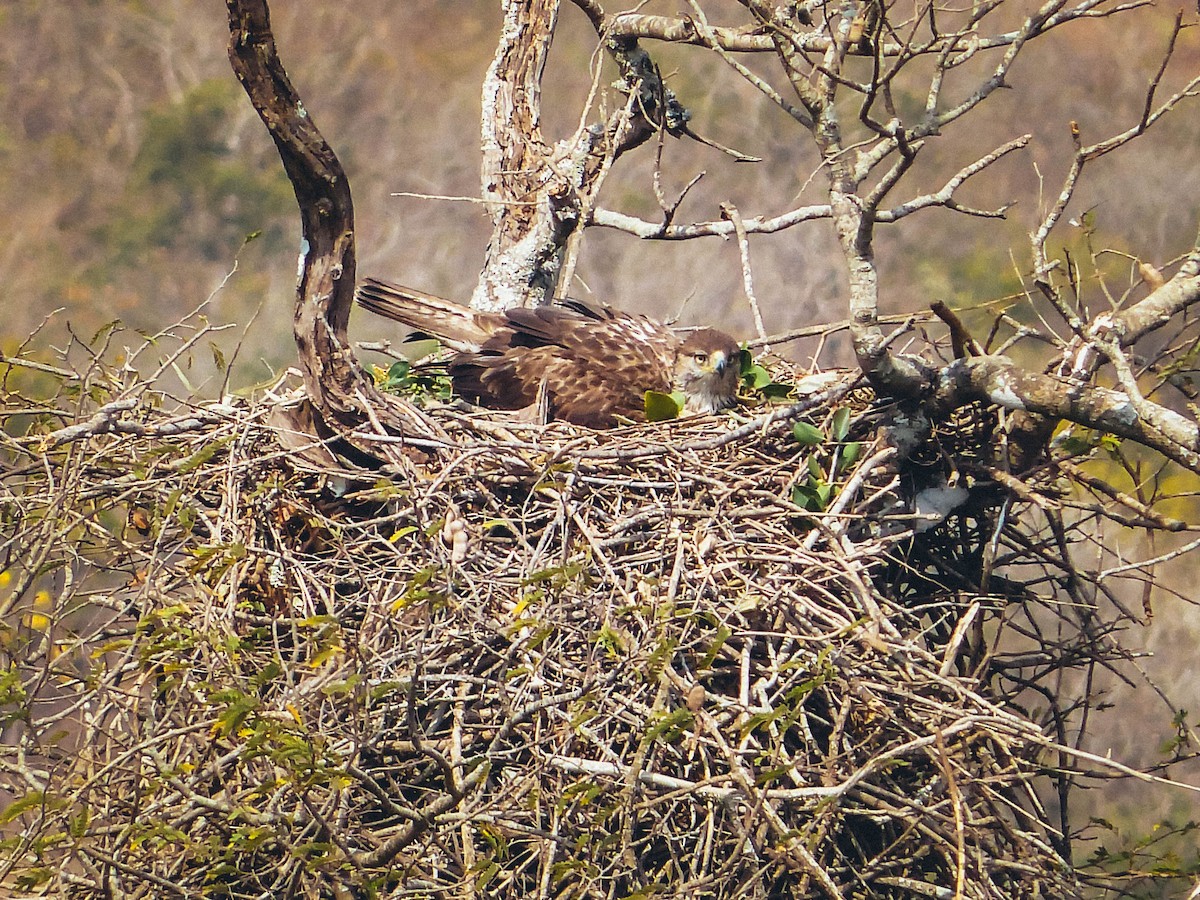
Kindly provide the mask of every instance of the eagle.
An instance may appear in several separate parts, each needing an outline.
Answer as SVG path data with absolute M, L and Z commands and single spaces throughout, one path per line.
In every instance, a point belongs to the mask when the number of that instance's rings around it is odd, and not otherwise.
M 454 353 L 446 366 L 457 395 L 490 409 L 515 410 L 537 405 L 544 394 L 548 417 L 594 428 L 612 427 L 623 420 L 645 421 L 645 392 L 682 393 L 685 413 L 711 413 L 734 405 L 740 374 L 740 347 L 733 338 L 713 328 L 704 328 L 680 334 L 646 316 L 573 299 L 535 308 L 515 308 L 500 312 L 480 312 L 423 292 L 369 277 L 357 288 L 357 304 L 374 313 L 402 323 L 416 333 L 436 338 Z

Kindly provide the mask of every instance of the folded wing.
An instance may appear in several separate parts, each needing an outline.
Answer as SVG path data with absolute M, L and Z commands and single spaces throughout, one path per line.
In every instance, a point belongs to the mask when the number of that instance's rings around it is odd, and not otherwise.
M 535 404 L 544 389 L 551 417 L 591 427 L 608 427 L 620 418 L 643 419 L 645 391 L 669 392 L 672 388 L 672 365 L 681 340 L 669 329 L 645 317 L 575 300 L 531 309 L 515 308 L 500 314 L 478 312 L 419 291 L 369 278 L 358 291 L 358 303 L 368 310 L 403 323 L 423 335 L 434 336 L 457 352 L 448 365 L 456 393 L 470 401 L 493 409 L 521 409 Z

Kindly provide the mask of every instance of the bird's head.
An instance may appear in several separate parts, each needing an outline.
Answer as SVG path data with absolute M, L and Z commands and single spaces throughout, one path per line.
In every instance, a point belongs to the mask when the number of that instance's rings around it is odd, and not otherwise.
M 674 388 L 685 394 L 685 411 L 700 413 L 714 412 L 732 406 L 735 402 L 740 373 L 740 348 L 732 338 L 718 330 L 705 328 L 689 333 L 683 341 L 676 356 L 673 374 Z

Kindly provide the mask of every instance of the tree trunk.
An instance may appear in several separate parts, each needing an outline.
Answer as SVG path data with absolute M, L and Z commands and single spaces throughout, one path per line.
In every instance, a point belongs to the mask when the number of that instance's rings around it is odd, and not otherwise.
M 349 183 L 332 147 L 323 138 L 288 78 L 276 51 L 266 0 L 227 0 L 231 33 L 229 56 L 235 73 L 274 140 L 295 193 L 302 220 L 302 235 L 294 319 L 294 335 L 308 396 L 325 414 L 349 421 L 362 420 L 357 411 L 362 397 L 375 393 L 373 385 L 364 378 L 348 346 L 347 325 L 354 292 L 356 267 L 353 209 Z
M 540 85 L 557 19 L 559 0 L 505 0 L 502 36 L 483 84 L 482 147 L 482 189 L 493 223 L 493 233 L 482 274 L 471 304 L 477 309 L 492 310 L 542 303 L 553 295 L 560 269 L 562 249 L 578 220 L 578 198 L 570 182 L 553 168 L 551 149 L 543 138 L 540 125 Z

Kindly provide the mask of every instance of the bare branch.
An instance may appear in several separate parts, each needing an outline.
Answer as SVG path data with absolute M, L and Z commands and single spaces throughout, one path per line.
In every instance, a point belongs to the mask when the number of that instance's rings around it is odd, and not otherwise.
M 920 210 L 937 206 L 945 207 L 974 216 L 988 218 L 1003 218 L 1009 208 L 1008 204 L 995 210 L 978 210 L 963 206 L 955 201 L 954 195 L 958 188 L 970 178 L 987 168 L 1006 155 L 1027 146 L 1032 135 L 1026 134 L 1005 144 L 956 173 L 938 192 L 917 197 L 891 209 L 878 212 L 875 217 L 877 222 L 892 223 Z
M 1158 451 L 1191 471 L 1200 473 L 1200 426 L 1174 411 L 1147 401 L 1138 402 L 1123 392 L 1088 385 L 1084 386 L 1059 377 L 1028 372 L 1006 357 L 984 356 L 954 361 L 940 376 L 936 392 L 937 400 L 950 410 L 972 400 L 981 400 L 1007 409 L 1025 412 L 1055 420 L 1063 419 L 1129 439 Z
M 750 262 L 747 232 L 740 213 L 732 203 L 723 203 L 721 207 L 723 216 L 734 225 L 741 263 L 743 286 L 744 291 L 751 308 L 759 339 L 765 351 L 769 353 L 766 331 L 756 296 L 754 291 L 752 270 Z
M 600 208 L 592 214 L 592 224 L 624 231 L 643 239 L 658 240 L 685 240 L 709 236 L 730 236 L 737 232 L 730 221 L 701 222 L 684 225 L 657 224 L 632 216 Z M 771 217 L 759 216 L 742 220 L 747 233 L 775 233 L 801 223 L 831 217 L 829 205 L 817 205 L 798 208 L 782 215 Z
M 696 16 L 695 25 L 709 40 L 709 44 L 719 57 L 745 80 L 754 86 L 769 99 L 785 111 L 806 129 L 812 127 L 812 119 L 805 111 L 788 102 L 764 79 L 754 73 L 736 60 L 717 38 L 697 0 L 688 0 Z

